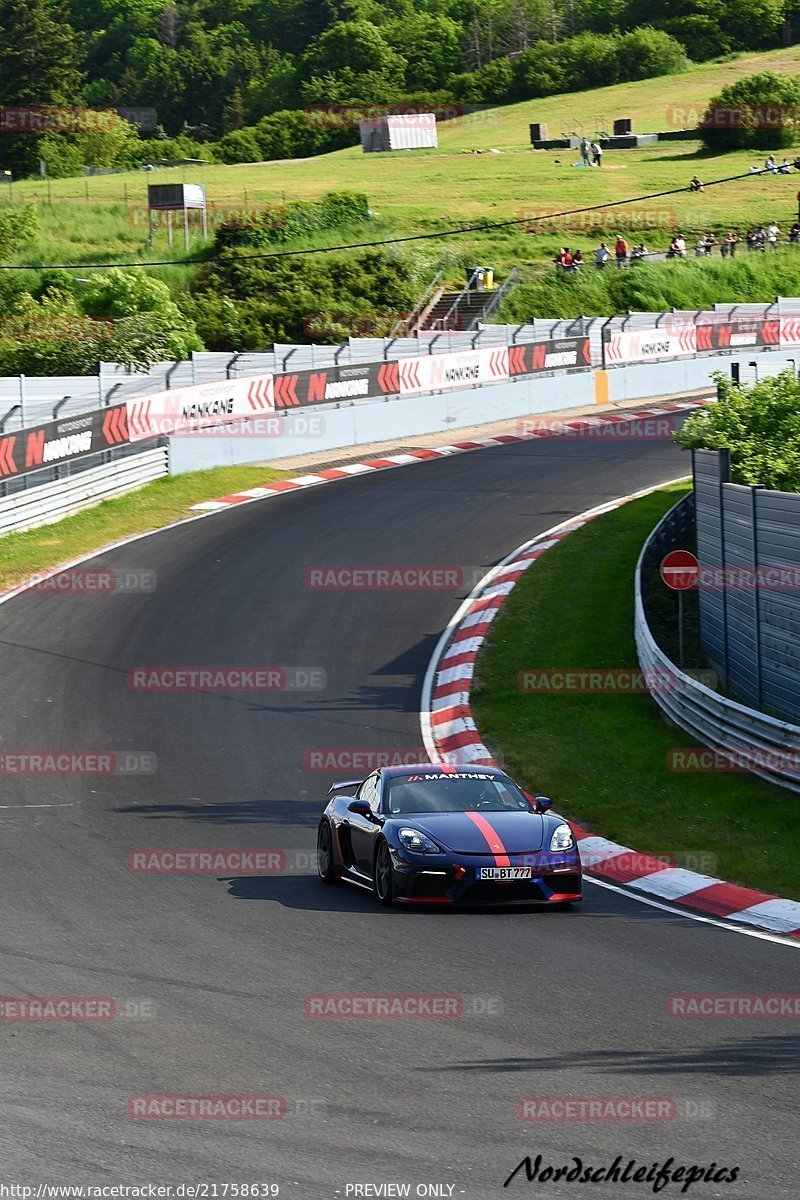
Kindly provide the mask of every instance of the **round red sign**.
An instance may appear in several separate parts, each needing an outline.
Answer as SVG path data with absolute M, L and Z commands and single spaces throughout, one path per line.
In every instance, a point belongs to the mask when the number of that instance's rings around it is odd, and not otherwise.
M 667 586 L 677 591 L 693 589 L 696 585 L 699 573 L 699 562 L 695 555 L 688 551 L 678 550 L 666 555 L 661 564 L 660 571 L 661 576 Z

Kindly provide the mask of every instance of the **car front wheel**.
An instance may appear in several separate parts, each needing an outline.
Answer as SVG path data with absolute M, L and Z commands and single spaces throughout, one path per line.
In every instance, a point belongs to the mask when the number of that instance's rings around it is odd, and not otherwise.
M 380 904 L 384 906 L 390 906 L 394 899 L 394 883 L 393 870 L 389 848 L 387 843 L 384 841 L 379 844 L 375 860 L 374 871 L 374 885 L 375 893 Z
M 317 845 L 317 862 L 319 878 L 326 884 L 335 883 L 337 876 L 334 867 L 334 860 L 332 836 L 329 822 L 325 820 L 319 826 Z

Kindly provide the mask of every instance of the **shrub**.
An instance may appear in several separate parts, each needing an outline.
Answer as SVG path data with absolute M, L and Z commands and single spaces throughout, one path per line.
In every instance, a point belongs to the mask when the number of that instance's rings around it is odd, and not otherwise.
M 255 212 L 243 213 L 220 225 L 216 232 L 216 250 L 243 246 L 264 247 L 289 241 L 295 238 L 346 224 L 363 222 L 369 219 L 368 198 L 362 193 L 328 193 L 320 201 L 296 201 Z
M 774 149 L 790 147 L 796 142 L 798 131 L 797 113 L 800 106 L 800 79 L 796 76 L 778 76 L 770 71 L 744 77 L 723 89 L 709 101 L 709 122 L 701 126 L 704 144 L 710 149 L 720 152 L 736 149 Z
M 26 205 L 20 209 L 11 209 L 0 212 L 0 259 L 4 259 L 32 241 L 39 231 L 39 221 L 34 205 Z
M 685 448 L 730 449 L 733 482 L 795 492 L 800 491 L 800 384 L 790 369 L 774 377 L 764 379 L 751 386 L 739 387 L 721 373 L 716 374 L 720 399 L 689 417 L 675 436 L 676 442 Z

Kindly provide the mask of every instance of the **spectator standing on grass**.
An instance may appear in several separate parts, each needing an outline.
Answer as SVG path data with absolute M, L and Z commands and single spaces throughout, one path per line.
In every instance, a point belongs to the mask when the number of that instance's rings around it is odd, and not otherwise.
M 695 245 L 695 257 L 705 256 L 707 251 L 705 235 L 700 235 Z
M 602 167 L 602 157 L 603 151 L 599 141 L 599 140 L 591 144 L 591 149 L 595 166 Z
M 611 253 L 605 242 L 601 242 L 600 246 L 595 251 L 594 256 L 595 266 L 600 269 L 604 268 L 611 255 Z
M 773 155 L 770 155 L 766 160 L 764 169 L 768 172 L 773 173 L 777 173 L 777 167 L 775 159 Z
M 675 257 L 684 258 L 686 255 L 686 244 L 683 235 L 679 231 L 673 238 L 668 253 L 668 257 Z
M 780 235 L 780 230 L 775 221 L 773 220 L 767 231 L 767 242 L 773 250 L 777 249 L 777 246 Z
M 767 237 L 765 228 L 761 224 L 755 232 L 756 245 L 756 249 L 764 253 Z
M 572 272 L 575 273 L 578 269 L 584 265 L 584 259 L 581 251 L 579 248 L 574 251 L 572 258 Z
M 583 164 L 589 168 L 592 164 L 589 143 L 584 136 L 581 141 L 580 146 Z
M 712 230 L 705 235 L 705 254 L 712 257 L 714 248 L 718 243 Z
M 796 221 L 791 228 L 789 235 L 789 241 L 792 243 L 796 243 L 800 242 L 800 221 Z
M 704 192 L 704 187 L 702 183 L 696 174 L 692 179 L 689 186 L 690 191 L 695 192 Z
M 572 261 L 572 257 L 567 247 L 561 247 L 554 261 L 557 267 L 565 269 L 571 266 Z
M 754 230 L 748 229 L 746 236 L 747 252 L 751 252 L 757 249 L 756 240 L 756 235 Z
M 626 266 L 628 262 L 628 243 L 622 235 L 618 233 L 615 248 L 616 263 L 618 270 Z
M 731 257 L 735 256 L 736 246 L 739 240 L 737 235 L 732 231 L 728 231 L 725 236 L 721 244 L 721 253 L 723 257 Z

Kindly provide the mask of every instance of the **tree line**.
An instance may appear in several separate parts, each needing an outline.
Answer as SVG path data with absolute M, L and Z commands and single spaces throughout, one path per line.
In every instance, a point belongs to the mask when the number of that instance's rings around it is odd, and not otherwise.
M 203 156 L 232 161 L 322 152 L 357 139 L 354 122 L 309 123 L 305 111 L 346 104 L 461 103 L 497 104 L 680 70 L 687 58 L 697 61 L 745 49 L 770 48 L 792 39 L 792 8 L 797 0 L 318 0 L 9 0 L 0 0 L 0 105 L 75 105 L 155 108 L 158 126 L 142 151 L 120 126 L 110 141 L 106 130 L 71 135 L 5 134 L 0 163 L 20 174 L 34 170 L 43 156 L 50 174 L 73 174 L 78 158 L 96 165 L 126 165 L 152 157 L 197 153 L 197 146 L 215 147 Z

